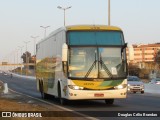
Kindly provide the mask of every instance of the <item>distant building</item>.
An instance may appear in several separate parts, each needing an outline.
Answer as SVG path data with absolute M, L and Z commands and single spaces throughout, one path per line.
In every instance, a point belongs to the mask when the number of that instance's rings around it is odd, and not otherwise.
M 133 52 L 134 58 L 134 63 L 143 62 L 154 62 L 155 60 L 155 56 L 157 53 L 159 49 L 160 51 L 160 44 L 143 44 L 137 45 L 135 44 L 131 46 L 133 46 L 134 54 Z M 129 54 L 128 53 L 128 48 L 127 51 L 127 58 Z
M 133 64 L 138 66 L 141 70 L 142 68 L 144 72 L 143 75 L 139 75 L 143 77 L 144 76 L 151 73 L 154 69 L 155 72 L 158 72 L 158 68 L 156 63 L 155 61 L 155 57 L 158 52 L 160 49 L 160 44 L 158 43 L 154 44 L 134 44 L 132 45 L 132 50 L 129 50 L 129 48 L 131 48 L 130 46 L 128 47 L 126 52 L 127 54 L 128 61 L 126 61 L 130 64 Z M 130 61 L 129 58 L 131 55 L 129 55 L 129 53 L 132 54 L 132 58 Z

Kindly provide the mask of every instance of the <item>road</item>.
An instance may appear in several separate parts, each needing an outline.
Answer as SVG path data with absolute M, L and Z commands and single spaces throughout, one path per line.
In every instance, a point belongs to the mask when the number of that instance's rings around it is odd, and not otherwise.
M 160 103 L 159 105 L 160 99 L 160 95 L 156 94 L 147 93 L 141 94 L 139 93 L 135 94 L 129 93 L 127 97 L 127 99 L 116 99 L 113 105 L 106 105 L 104 101 L 102 100 L 86 100 L 82 102 L 83 101 L 71 101 L 64 107 L 75 111 L 80 111 L 85 114 L 93 116 L 97 116 L 95 114 L 100 111 L 103 111 L 102 117 L 105 116 L 106 114 L 105 110 L 106 111 L 124 111 L 126 114 L 126 111 L 160 111 Z M 31 79 L 16 77 L 15 75 L 11 80 L 10 76 L 0 74 L 0 80 L 6 83 L 8 83 L 8 87 L 15 91 L 29 95 L 33 97 L 40 98 L 41 98 L 40 94 L 36 89 L 36 81 Z M 46 101 L 48 101 L 53 103 L 59 105 L 59 103 L 57 99 L 50 99 Z M 96 117 L 99 118 L 100 116 Z M 104 118 L 100 118 L 102 119 Z M 87 111 L 89 112 L 86 112 Z

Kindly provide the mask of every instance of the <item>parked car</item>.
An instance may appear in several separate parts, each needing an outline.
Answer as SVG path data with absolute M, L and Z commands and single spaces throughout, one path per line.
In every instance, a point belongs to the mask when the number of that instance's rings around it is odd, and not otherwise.
M 153 78 L 150 83 L 153 84 L 159 84 L 160 86 L 160 78 Z
M 141 79 L 136 76 L 128 76 L 127 81 L 128 79 L 128 92 L 134 92 L 132 93 L 141 92 L 143 95 L 144 91 L 144 85 L 142 81 L 140 80 Z

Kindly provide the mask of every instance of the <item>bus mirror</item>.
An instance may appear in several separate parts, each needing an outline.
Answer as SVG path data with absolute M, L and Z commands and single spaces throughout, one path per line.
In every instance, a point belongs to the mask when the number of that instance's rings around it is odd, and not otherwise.
M 62 46 L 62 62 L 68 61 L 67 60 L 68 47 L 66 43 L 65 42 Z
M 132 45 L 128 45 L 128 57 L 129 61 L 134 60 L 134 50 Z
M 127 47 L 127 43 L 126 43 L 122 46 L 121 51 L 122 54 L 123 50 Z
M 127 45 L 129 44 L 125 43 L 123 49 L 127 47 Z

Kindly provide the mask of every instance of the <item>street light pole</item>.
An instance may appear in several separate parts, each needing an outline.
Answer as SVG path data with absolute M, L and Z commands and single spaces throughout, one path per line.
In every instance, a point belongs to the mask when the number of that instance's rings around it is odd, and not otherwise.
M 47 26 L 43 27 L 45 26 L 39 26 L 43 28 L 44 28 L 45 32 L 44 30 L 44 39 L 46 36 L 46 29 L 51 26 Z
M 38 36 L 32 36 L 30 37 L 34 39 L 34 57 L 35 55 L 34 60 L 34 74 L 36 70 L 36 68 L 35 70 L 36 66 L 36 54 L 35 50 L 36 42 L 36 38 L 40 37 Z
M 108 26 L 110 26 L 110 0 L 108 0 Z
M 17 46 L 20 48 L 21 52 L 21 57 L 22 55 L 22 48 L 25 46 Z M 22 58 L 21 60 L 21 76 L 22 74 Z
M 31 41 L 24 41 L 24 42 L 26 45 L 26 77 L 27 75 L 28 66 L 27 53 L 27 44 Z
M 18 72 L 18 49 L 16 49 L 17 59 L 17 74 Z
M 66 10 L 71 8 L 72 6 L 67 7 L 65 8 L 60 6 L 56 7 L 64 11 L 64 27 L 65 25 L 65 12 Z
M 36 39 L 40 36 L 31 36 L 32 39 L 33 37 L 34 43 L 34 56 L 36 54 L 35 49 L 36 43 Z

